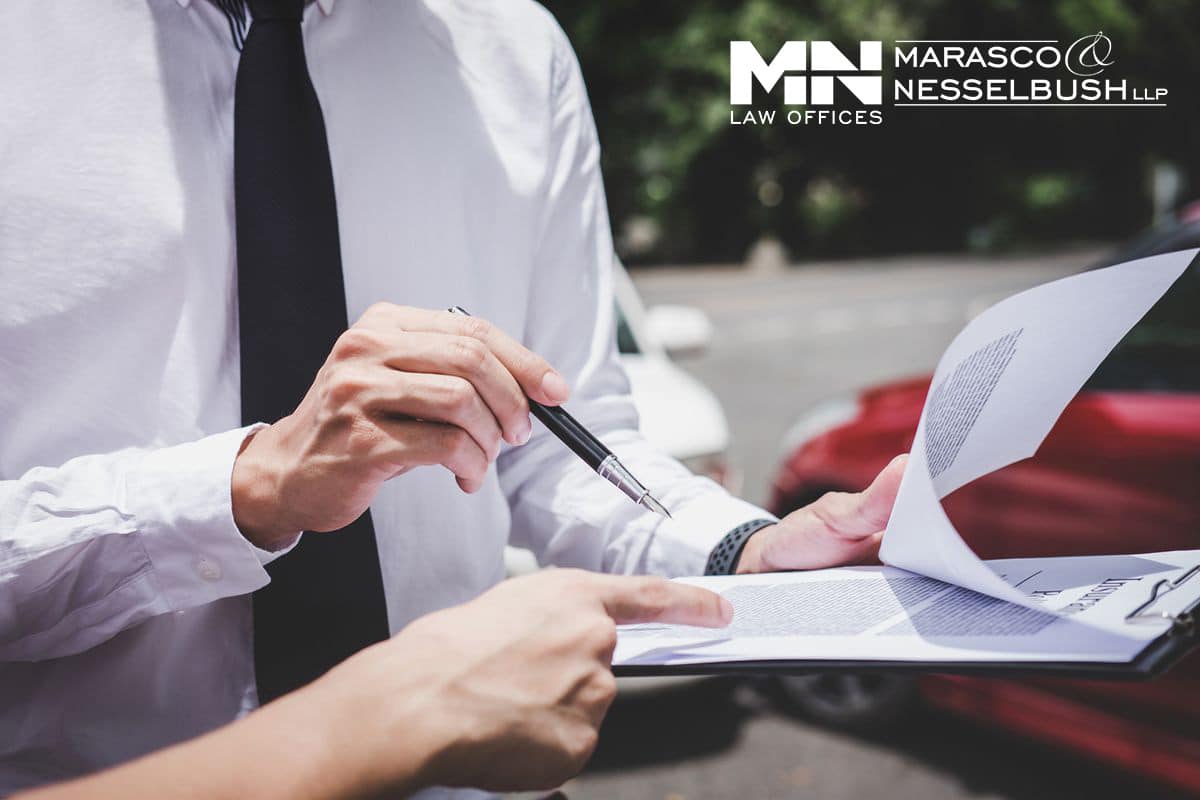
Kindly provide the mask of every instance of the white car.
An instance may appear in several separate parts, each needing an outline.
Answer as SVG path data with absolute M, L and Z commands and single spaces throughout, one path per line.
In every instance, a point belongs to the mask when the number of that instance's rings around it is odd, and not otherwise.
M 639 414 L 641 430 L 646 439 L 686 465 L 695 473 L 710 477 L 736 493 L 738 480 L 728 462 L 730 434 L 723 408 L 711 390 L 674 364 L 670 357 L 697 354 L 707 348 L 713 336 L 712 324 L 701 310 L 683 306 L 658 306 L 645 309 L 633 283 L 619 262 L 613 272 L 620 358 L 630 378 L 633 399 Z
M 725 413 L 712 391 L 673 363 L 670 357 L 699 353 L 709 345 L 713 332 L 711 322 L 701 310 L 683 306 L 659 306 L 648 309 L 644 307 L 632 281 L 622 265 L 617 263 L 614 269 L 614 285 L 620 358 L 630 377 L 632 396 L 640 418 L 640 429 L 647 440 L 686 465 L 691 471 L 711 478 L 735 493 L 740 489 L 740 476 L 728 461 L 730 435 Z M 525 574 L 537 568 L 536 561 L 528 551 L 508 547 L 505 557 L 509 575 Z

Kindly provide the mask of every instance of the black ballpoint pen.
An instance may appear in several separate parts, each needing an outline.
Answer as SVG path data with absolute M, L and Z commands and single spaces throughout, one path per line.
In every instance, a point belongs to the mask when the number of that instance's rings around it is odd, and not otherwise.
M 527 397 L 530 412 L 545 425 L 547 429 L 565 444 L 600 476 L 611 483 L 636 503 L 670 519 L 670 513 L 633 475 L 601 441 L 592 434 L 562 407 L 543 405 Z M 470 316 L 468 312 L 457 305 L 447 310 L 452 313 Z

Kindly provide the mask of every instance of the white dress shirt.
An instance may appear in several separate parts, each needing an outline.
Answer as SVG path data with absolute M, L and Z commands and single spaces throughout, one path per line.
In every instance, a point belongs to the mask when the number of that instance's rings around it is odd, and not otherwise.
M 229 474 L 247 430 L 240 427 L 232 165 L 234 81 L 238 58 L 223 14 L 203 0 L 11 0 L 0 5 L 0 793 L 96 769 L 209 730 L 255 707 L 250 593 L 268 582 L 264 554 L 243 540 L 232 519 Z M 508 541 L 533 549 L 543 562 L 624 573 L 699 574 L 710 549 L 731 528 L 761 514 L 644 443 L 614 346 L 610 235 L 592 118 L 575 55 L 550 15 L 530 0 L 320 3 L 308 7 L 303 26 L 310 72 L 324 110 L 335 179 L 349 318 L 377 300 L 438 309 L 459 303 L 512 333 L 558 368 L 574 387 L 568 408 L 609 445 L 677 516 L 671 523 L 644 512 L 592 473 L 538 424 L 531 443 L 504 451 L 481 492 L 465 496 L 442 467 L 418 469 L 385 485 L 372 505 L 392 631 L 425 613 L 472 598 L 504 577 L 503 548 Z

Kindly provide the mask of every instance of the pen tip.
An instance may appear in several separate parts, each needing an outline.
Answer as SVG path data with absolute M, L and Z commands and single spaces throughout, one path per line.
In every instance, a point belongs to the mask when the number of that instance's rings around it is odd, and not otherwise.
M 646 494 L 642 499 L 641 503 L 648 509 L 661 515 L 669 519 L 673 518 L 666 508 L 650 494 Z

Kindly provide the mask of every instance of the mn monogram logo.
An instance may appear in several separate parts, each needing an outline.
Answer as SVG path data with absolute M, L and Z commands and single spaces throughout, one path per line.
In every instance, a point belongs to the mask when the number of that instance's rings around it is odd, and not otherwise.
M 782 79 L 784 105 L 831 106 L 835 104 L 835 85 L 840 84 L 863 106 L 882 106 L 882 41 L 864 41 L 859 43 L 859 62 L 856 66 L 833 43 L 826 41 L 787 41 L 768 64 L 751 41 L 730 41 L 730 100 L 732 105 L 751 105 L 753 98 L 755 81 L 769 94 Z

